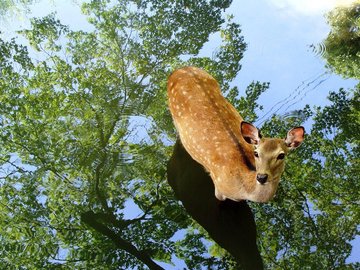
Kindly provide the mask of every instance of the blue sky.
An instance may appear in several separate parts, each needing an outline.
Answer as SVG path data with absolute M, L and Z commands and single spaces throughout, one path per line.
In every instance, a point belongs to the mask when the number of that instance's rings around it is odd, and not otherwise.
M 324 67 L 325 62 L 308 47 L 312 44 L 318 44 L 327 36 L 329 29 L 323 14 L 333 6 L 326 2 L 331 2 L 331 0 L 324 1 L 320 0 L 314 1 L 305 0 L 301 1 L 271 0 L 263 0 L 261 1 L 234 1 L 231 10 L 235 16 L 235 20 L 242 25 L 243 34 L 248 44 L 248 49 L 243 60 L 243 68 L 238 77 L 239 85 L 247 85 L 253 80 L 270 81 L 270 89 L 263 96 L 261 101 L 265 105 L 265 112 L 277 102 L 294 92 L 303 82 L 308 83 L 312 80 L 326 71 Z M 304 88 L 304 92 L 309 91 L 300 103 L 301 94 L 295 101 L 300 101 L 288 110 L 300 108 L 305 104 L 322 105 L 326 103 L 326 96 L 330 90 L 337 90 L 341 87 L 352 87 L 357 83 L 353 80 L 344 80 L 333 74 L 329 74 L 328 79 L 318 87 L 312 90 L 316 83 Z M 301 8 L 300 1 L 305 7 Z M 279 113 L 285 113 L 281 109 Z M 283 109 L 288 108 L 284 105 Z
M 280 108 L 283 103 L 278 104 L 273 110 L 279 109 L 278 114 L 301 108 L 306 104 L 315 105 L 327 105 L 326 97 L 329 91 L 337 90 L 342 87 L 351 89 L 357 82 L 353 80 L 345 80 L 334 74 L 329 74 L 315 80 L 320 75 L 325 73 L 324 61 L 309 48 L 311 44 L 317 44 L 325 38 L 329 31 L 324 14 L 337 4 L 343 4 L 350 1 L 328 0 L 269 0 L 247 1 L 234 0 L 228 12 L 234 15 L 234 20 L 242 26 L 242 32 L 248 45 L 242 64 L 242 69 L 234 82 L 243 91 L 253 81 L 270 82 L 270 89 L 261 97 L 260 102 L 265 107 L 264 112 L 259 112 L 260 116 L 265 114 L 278 102 L 291 95 L 291 102 Z M 63 24 L 68 24 L 74 29 L 80 29 L 87 25 L 85 17 L 80 16 L 80 9 L 72 0 L 55 1 L 42 1 L 32 8 L 33 16 L 42 16 L 56 10 Z M 20 20 L 14 18 L 6 22 L 1 22 L 0 28 L 6 35 L 13 36 L 12 31 L 28 25 L 27 19 Z M 359 237 L 354 242 L 354 246 L 350 261 L 360 261 L 360 242 Z M 213 38 L 206 47 L 209 53 L 219 46 L 219 39 Z M 319 85 L 316 86 L 322 79 L 327 79 Z M 315 82 L 307 86 L 313 79 Z

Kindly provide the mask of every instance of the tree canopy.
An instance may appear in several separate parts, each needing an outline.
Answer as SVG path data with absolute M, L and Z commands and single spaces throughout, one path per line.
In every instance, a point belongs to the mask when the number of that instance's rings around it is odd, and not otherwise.
M 331 28 L 331 30 L 324 42 L 325 48 L 323 57 L 327 61 L 328 67 L 346 78 L 356 78 L 360 79 L 360 5 L 360 1 L 356 0 L 349 6 L 341 6 L 336 8 L 327 14 L 328 23 Z
M 31 5 L 39 1 L 37 0 L 2 0 L 0 3 L 0 20 L 2 20 L 6 18 L 8 14 L 13 14 L 15 13 L 20 14 L 27 11 Z
M 0 38 L 0 162 L 0 269 L 49 269 L 56 268 L 77 269 L 161 269 L 161 265 L 185 264 L 191 269 L 230 269 L 234 264 L 228 254 L 213 243 L 204 230 L 191 219 L 176 199 L 166 180 L 166 166 L 171 154 L 176 135 L 166 103 L 166 80 L 171 71 L 180 66 L 195 65 L 206 69 L 219 81 L 225 94 L 247 121 L 256 121 L 256 110 L 261 109 L 258 98 L 269 87 L 268 83 L 254 82 L 243 91 L 231 84 L 241 68 L 241 60 L 246 47 L 240 26 L 224 13 L 232 1 L 193 1 L 131 0 L 114 2 L 93 0 L 82 5 L 83 12 L 88 18 L 92 31 L 74 30 L 59 21 L 54 14 L 31 20 L 31 29 L 24 29 L 19 33 L 26 37 L 28 44 L 21 44 L 15 39 Z M 285 119 L 275 116 L 264 124 L 261 131 L 266 135 L 283 136 L 290 126 L 299 125 L 312 117 L 314 124 L 303 147 L 289 158 L 286 171 L 277 196 L 271 204 L 251 204 L 256 218 L 259 243 L 265 266 L 270 269 L 327 269 L 344 268 L 355 269 L 359 264 L 345 261 L 351 251 L 350 241 L 358 234 L 359 214 L 359 124 L 359 89 L 352 94 L 344 90 L 332 92 L 329 97 L 331 104 L 323 108 L 303 108 L 303 118 Z M 207 43 L 211 35 L 218 35 L 222 42 L 212 56 L 200 55 L 200 51 Z

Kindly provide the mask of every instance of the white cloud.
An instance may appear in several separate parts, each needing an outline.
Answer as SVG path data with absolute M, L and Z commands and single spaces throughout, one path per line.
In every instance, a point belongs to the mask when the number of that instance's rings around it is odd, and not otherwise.
M 345 6 L 349 5 L 354 2 L 358 1 L 360 0 L 268 0 L 271 4 L 280 9 L 295 15 L 317 16 L 325 13 L 337 6 Z

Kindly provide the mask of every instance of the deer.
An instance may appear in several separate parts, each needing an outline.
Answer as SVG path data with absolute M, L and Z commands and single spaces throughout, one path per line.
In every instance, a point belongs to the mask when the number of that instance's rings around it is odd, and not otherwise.
M 262 136 L 259 130 L 254 125 L 243 120 L 239 113 L 225 98 L 222 94 L 218 83 L 210 74 L 199 68 L 190 66 L 175 70 L 169 77 L 167 84 L 168 104 L 175 127 L 178 132 L 181 143 L 192 159 L 201 164 L 209 174 L 215 188 L 215 196 L 220 202 L 229 199 L 235 201 L 249 200 L 255 202 L 269 202 L 275 196 L 285 165 L 285 156 L 292 150 L 300 146 L 304 139 L 304 126 L 295 127 L 289 130 L 285 138 L 267 138 Z

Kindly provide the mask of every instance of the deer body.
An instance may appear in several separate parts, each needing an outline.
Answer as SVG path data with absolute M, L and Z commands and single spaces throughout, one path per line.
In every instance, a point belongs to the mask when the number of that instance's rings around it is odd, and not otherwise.
M 205 167 L 214 182 L 216 197 L 220 200 L 231 199 L 235 201 L 246 200 L 261 202 L 269 201 L 275 194 L 284 166 L 283 158 L 277 158 L 286 155 L 289 149 L 297 147 L 302 141 L 304 130 L 302 127 L 290 130 L 286 139 L 261 139 L 259 132 L 254 126 L 245 122 L 233 106 L 222 96 L 219 85 L 215 79 L 203 70 L 193 67 L 185 67 L 172 73 L 169 78 L 167 87 L 168 93 L 169 107 L 182 144 L 193 159 Z

